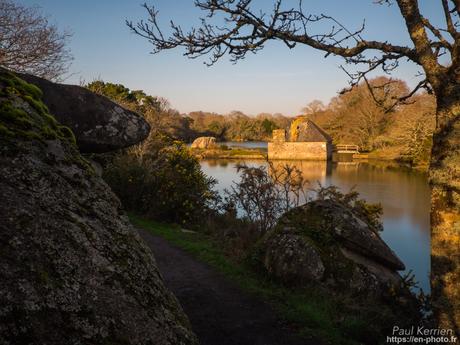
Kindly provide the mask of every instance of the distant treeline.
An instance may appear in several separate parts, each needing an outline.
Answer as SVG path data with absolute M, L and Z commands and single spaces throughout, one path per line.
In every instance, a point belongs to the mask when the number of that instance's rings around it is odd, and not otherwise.
M 176 110 L 172 109 L 168 101 L 162 97 L 150 96 L 139 90 L 131 90 L 120 84 L 106 83 L 102 81 L 94 81 L 85 86 L 96 93 L 102 94 L 131 109 L 145 114 L 147 112 L 156 118 L 155 122 L 158 128 L 168 133 L 173 137 L 186 142 L 190 142 L 201 136 L 214 136 L 220 141 L 265 141 L 270 140 L 272 131 L 278 128 L 287 128 L 292 118 L 277 114 L 262 113 L 256 116 L 250 116 L 238 111 L 234 111 L 229 114 L 221 114 L 199 111 L 192 112 L 188 114 L 181 114 Z
M 403 160 L 415 165 L 424 165 L 428 160 L 431 147 L 431 137 L 434 130 L 435 116 L 435 98 L 427 93 L 416 94 L 403 104 L 395 105 L 396 100 L 409 92 L 407 84 L 400 80 L 391 80 L 385 77 L 378 77 L 360 85 L 335 97 L 326 105 L 316 100 L 308 104 L 299 115 L 307 116 L 327 131 L 332 137 L 335 143 L 360 145 L 361 150 L 375 153 L 378 157 Z M 279 128 L 287 129 L 295 116 L 289 117 L 280 114 L 261 113 L 256 116 L 250 116 L 239 111 L 234 111 L 229 114 L 222 114 L 199 111 L 183 114 L 172 108 L 167 100 L 161 97 L 150 96 L 139 90 L 130 90 L 122 85 L 96 81 L 86 85 L 91 90 L 104 95 L 129 108 L 152 118 L 157 130 L 169 134 L 172 138 L 189 142 L 200 136 L 214 136 L 220 141 L 270 141 L 272 130 Z

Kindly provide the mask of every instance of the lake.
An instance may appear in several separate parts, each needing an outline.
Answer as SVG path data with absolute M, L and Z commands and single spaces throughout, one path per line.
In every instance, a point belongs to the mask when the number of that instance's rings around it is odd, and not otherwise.
M 243 142 L 231 141 L 227 141 L 225 142 L 217 142 L 218 145 L 225 145 L 229 147 L 234 147 L 238 148 L 238 147 L 242 148 L 255 149 L 260 149 L 264 151 L 268 150 L 267 149 L 267 142 L 259 141 L 247 141 Z
M 429 292 L 430 250 L 430 191 L 426 175 L 416 171 L 375 162 L 357 162 L 335 163 L 304 161 L 293 161 L 288 163 L 296 165 L 315 188 L 317 180 L 324 186 L 335 185 L 346 191 L 353 187 L 360 193 L 361 197 L 372 203 L 381 203 L 383 210 L 383 221 L 384 229 L 381 236 L 406 265 L 407 271 L 411 269 L 424 292 Z M 222 191 L 235 181 L 239 180 L 235 167 L 238 162 L 226 160 L 206 160 L 201 162 L 202 169 L 206 174 L 218 180 L 217 190 Z M 247 165 L 255 166 L 266 163 L 260 161 L 246 161 Z

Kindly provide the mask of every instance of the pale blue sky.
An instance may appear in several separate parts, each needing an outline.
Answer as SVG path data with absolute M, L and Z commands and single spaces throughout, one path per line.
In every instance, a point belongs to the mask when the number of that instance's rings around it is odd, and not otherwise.
M 227 113 L 233 110 L 240 110 L 249 114 L 264 112 L 279 112 L 289 115 L 296 115 L 302 107 L 316 98 L 326 102 L 347 84 L 347 77 L 338 67 L 343 61 L 339 58 L 330 57 L 325 59 L 323 54 L 307 47 L 300 47 L 290 50 L 280 43 L 270 42 L 265 49 L 256 55 L 252 55 L 235 65 L 224 59 L 212 67 L 206 67 L 201 60 L 191 60 L 183 57 L 180 50 L 167 51 L 156 55 L 148 54 L 151 48 L 148 42 L 130 33 L 125 24 L 125 19 L 136 20 L 147 17 L 140 5 L 144 0 L 16 0 L 24 5 L 39 5 L 45 14 L 49 15 L 51 21 L 63 29 L 68 29 L 74 33 L 69 45 L 75 58 L 71 69 L 72 75 L 66 82 L 75 83 L 97 79 L 123 84 L 132 89 L 142 89 L 151 94 L 167 98 L 173 107 L 182 112 L 198 110 Z M 380 6 L 373 4 L 373 0 L 304 0 L 304 8 L 315 14 L 324 13 L 335 17 L 351 28 L 357 28 L 365 17 L 367 26 L 364 38 L 386 40 L 400 44 L 410 43 L 397 7 Z M 185 28 L 197 22 L 200 13 L 193 5 L 193 0 L 151 0 L 160 11 L 161 21 L 165 27 L 171 18 Z M 423 12 L 435 22 L 443 23 L 438 1 L 420 0 Z M 396 75 L 414 85 L 418 80 L 415 76 L 419 68 L 411 64 L 404 64 Z M 272 0 L 258 0 L 263 6 L 272 5 Z M 294 4 L 298 1 L 285 0 Z

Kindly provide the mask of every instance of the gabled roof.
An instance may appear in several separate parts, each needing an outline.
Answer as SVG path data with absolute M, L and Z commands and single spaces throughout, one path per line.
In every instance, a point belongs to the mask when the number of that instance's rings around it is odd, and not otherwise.
M 290 138 L 290 140 L 300 142 L 331 142 L 332 138 L 320 127 L 312 121 L 308 119 L 300 119 L 300 118 L 295 121 L 291 124 L 297 128 L 291 128 L 291 136 L 294 129 L 297 134 L 295 138 Z

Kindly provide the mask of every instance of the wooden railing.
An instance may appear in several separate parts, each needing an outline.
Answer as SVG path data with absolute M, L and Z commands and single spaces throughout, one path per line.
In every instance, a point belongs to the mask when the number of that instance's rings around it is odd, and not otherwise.
M 359 153 L 359 147 L 358 145 L 346 144 L 337 144 L 339 145 L 335 145 L 335 147 L 334 151 L 340 153 Z

